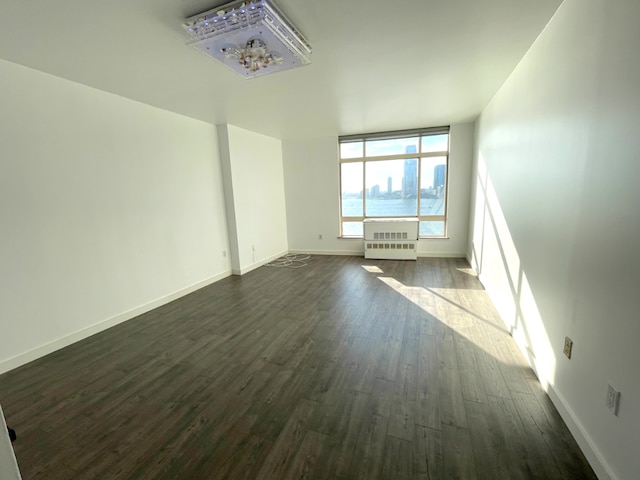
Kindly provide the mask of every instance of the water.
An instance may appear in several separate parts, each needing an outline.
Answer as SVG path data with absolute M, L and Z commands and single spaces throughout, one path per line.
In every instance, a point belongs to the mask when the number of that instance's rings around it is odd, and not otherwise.
M 370 217 L 413 217 L 417 216 L 417 199 L 367 199 L 367 211 L 365 216 Z M 420 203 L 420 215 L 444 215 L 444 198 L 423 198 Z M 342 204 L 342 208 L 343 216 L 363 216 L 362 207 L 363 203 L 362 199 L 343 199 Z
M 413 217 L 417 216 L 417 199 L 367 199 L 367 217 Z M 422 198 L 420 204 L 421 215 L 444 215 L 444 198 Z M 419 227 L 419 235 L 422 237 L 440 237 L 444 236 L 445 221 L 421 221 Z M 358 217 L 363 215 L 363 203 L 362 199 L 343 199 L 342 204 L 343 217 L 353 216 Z M 362 236 L 362 222 L 345 222 L 343 225 L 343 236 Z

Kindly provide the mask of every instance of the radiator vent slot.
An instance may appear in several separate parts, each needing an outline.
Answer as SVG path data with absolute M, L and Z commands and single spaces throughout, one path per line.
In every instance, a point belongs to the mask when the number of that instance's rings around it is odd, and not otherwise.
M 380 250 L 380 249 L 403 250 L 413 250 L 416 248 L 414 243 L 397 243 L 399 242 L 391 243 L 371 243 L 367 242 L 366 247 L 368 249 L 375 249 Z
M 408 240 L 408 232 L 404 231 L 402 232 L 374 232 L 373 234 L 374 240 Z

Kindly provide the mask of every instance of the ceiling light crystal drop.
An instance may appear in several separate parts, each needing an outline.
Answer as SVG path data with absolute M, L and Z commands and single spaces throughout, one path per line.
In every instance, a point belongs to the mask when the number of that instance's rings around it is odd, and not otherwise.
M 311 62 L 311 48 L 306 40 L 274 4 L 269 0 L 259 0 L 245 1 L 237 0 L 186 19 L 183 25 L 190 37 L 188 44 L 221 62 L 246 78 L 307 65 Z

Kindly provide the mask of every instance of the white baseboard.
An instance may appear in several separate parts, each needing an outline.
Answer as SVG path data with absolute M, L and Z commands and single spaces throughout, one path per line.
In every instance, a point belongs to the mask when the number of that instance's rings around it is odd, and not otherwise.
M 290 250 L 289 253 L 300 254 L 324 255 L 359 256 L 364 256 L 364 250 L 355 251 L 331 250 Z M 416 256 L 424 258 L 465 258 L 467 254 L 463 253 L 422 252 L 418 252 Z
M 419 258 L 466 258 L 466 254 L 462 253 L 453 253 L 431 252 L 420 252 L 416 253 Z
M 296 254 L 324 255 L 349 256 L 364 256 L 364 250 L 357 251 L 339 250 L 297 250 L 289 250 L 289 253 Z
M 466 253 L 465 256 L 466 259 L 473 269 L 476 270 L 472 262 L 473 261 L 472 256 L 468 253 Z
M 560 393 L 554 390 L 549 383 L 545 390 L 567 426 L 574 437 L 595 473 L 600 480 L 619 480 L 612 470 L 578 418 Z
M 231 275 L 231 271 L 226 271 L 189 286 L 141 306 L 135 308 L 89 326 L 65 336 L 8 359 L 0 361 L 0 374 L 14 369 L 53 352 L 100 332 L 138 316 L 218 281 Z
M 259 261 L 251 265 L 244 267 L 239 270 L 235 269 L 231 270 L 233 275 L 243 275 L 262 266 L 275 260 L 289 253 L 289 251 L 283 251 L 283 252 L 273 255 L 265 259 Z
M 535 365 L 531 363 L 530 358 L 525 345 L 516 342 L 524 357 L 541 381 L 541 385 L 549 397 L 582 451 L 599 480 L 620 480 L 614 473 L 595 444 L 577 416 L 562 395 L 553 388 L 548 378 L 542 377 Z M 495 304 L 491 291 L 486 289 L 480 273 L 478 278 L 485 289 L 491 300 Z M 466 257 L 473 269 L 474 267 L 470 258 Z

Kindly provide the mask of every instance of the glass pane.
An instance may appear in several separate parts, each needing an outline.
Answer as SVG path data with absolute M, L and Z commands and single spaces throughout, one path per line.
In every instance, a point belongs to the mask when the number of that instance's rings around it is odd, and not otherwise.
M 430 157 L 421 159 L 420 190 L 420 215 L 445 215 L 446 188 L 446 165 L 447 157 Z
M 412 138 L 387 139 L 383 140 L 374 140 L 366 141 L 366 157 L 378 156 L 393 155 L 409 153 L 416 153 L 418 148 L 419 140 L 417 136 Z
M 421 221 L 419 227 L 419 237 L 444 237 L 445 231 L 445 221 Z
M 371 217 L 390 216 L 403 217 L 417 215 L 417 183 L 418 159 L 408 159 L 406 160 L 395 160 L 367 162 L 365 167 L 367 199 L 366 206 L 366 216 Z
M 422 136 L 422 152 L 443 152 L 448 151 L 448 134 L 441 135 Z
M 341 164 L 341 182 L 342 216 L 352 216 L 363 217 L 363 162 L 355 162 L 353 163 L 345 163 Z
M 344 159 L 355 158 L 360 158 L 364 157 L 363 144 L 362 140 L 361 142 L 356 142 L 340 143 L 340 158 Z
M 342 222 L 342 237 L 363 237 L 363 222 Z

